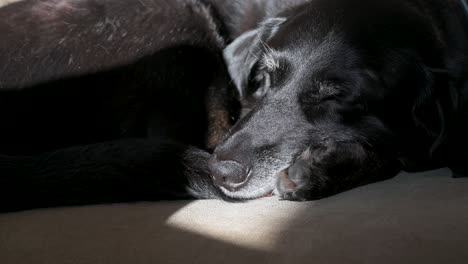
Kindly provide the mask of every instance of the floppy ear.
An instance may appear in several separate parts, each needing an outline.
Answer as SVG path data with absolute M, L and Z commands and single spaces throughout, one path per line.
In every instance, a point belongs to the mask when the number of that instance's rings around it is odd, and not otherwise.
M 231 77 L 238 90 L 241 97 L 245 96 L 245 91 L 248 83 L 248 79 L 251 71 L 254 66 L 258 61 L 265 47 L 261 43 L 267 41 L 275 34 L 278 29 L 278 26 L 285 22 L 286 18 L 271 18 L 260 24 L 258 28 L 254 30 L 248 31 L 241 35 L 225 48 L 224 53 L 224 58 L 228 68 Z
M 230 76 L 239 92 L 240 96 L 243 97 L 244 93 L 248 80 L 249 74 L 251 70 L 255 64 L 257 60 L 255 53 L 255 46 L 256 46 L 258 30 L 253 30 L 245 33 L 236 39 L 229 45 L 225 48 L 224 53 L 224 58 L 227 65 Z
M 445 140 L 450 132 L 456 113 L 457 114 L 459 107 L 459 94 L 448 71 L 443 69 L 439 69 L 424 67 L 427 84 L 425 89 L 421 91 L 413 107 L 413 119 L 417 125 L 423 128 L 428 134 L 433 136 L 436 138 L 429 152 L 432 157 L 436 151 Z

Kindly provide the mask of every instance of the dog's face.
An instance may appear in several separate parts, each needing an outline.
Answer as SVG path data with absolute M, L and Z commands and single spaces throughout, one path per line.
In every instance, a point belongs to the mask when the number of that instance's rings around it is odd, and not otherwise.
M 367 28 L 366 17 L 353 28 L 343 19 L 336 19 L 335 8 L 317 10 L 300 6 L 281 13 L 280 17 L 268 19 L 258 29 L 245 33 L 226 48 L 225 57 L 232 79 L 239 91 L 242 108 L 240 119 L 226 136 L 224 141 L 215 151 L 210 163 L 214 179 L 226 195 L 237 198 L 254 198 L 263 196 L 275 191 L 285 198 L 300 200 L 318 198 L 371 181 L 395 175 L 399 169 L 397 135 L 400 130 L 409 135 L 416 110 L 414 103 L 421 88 L 427 83 L 428 74 L 418 61 L 418 54 L 409 52 L 392 53 L 404 43 L 408 45 L 400 50 L 409 50 L 418 45 L 426 45 L 410 32 L 420 32 L 421 24 L 412 28 L 406 23 L 391 24 L 397 33 L 391 35 L 370 30 L 361 34 L 361 28 Z M 408 16 L 404 13 L 396 19 L 394 13 L 386 13 L 386 9 L 368 2 L 388 17 L 369 16 L 376 20 L 375 25 L 381 26 L 400 18 L 403 22 Z M 354 22 L 356 15 L 351 13 L 347 20 Z M 403 42 L 398 34 L 402 34 L 408 39 Z M 388 171 L 389 175 L 378 175 L 383 171 Z M 375 34 L 373 39 L 365 34 Z M 395 104 L 399 107 L 390 110 Z
M 222 144 L 216 149 L 211 162 L 214 178 L 228 196 L 238 198 L 251 198 L 260 197 L 274 191 L 277 187 L 279 175 L 300 158 L 312 154 L 317 158 L 317 150 L 329 152 L 331 147 L 345 155 L 354 155 L 356 160 L 364 159 L 361 155 L 374 138 L 385 134 L 385 126 L 376 118 L 366 113 L 363 100 L 364 87 L 376 84 L 375 76 L 369 71 L 360 68 L 360 61 L 351 48 L 346 45 L 339 34 L 322 28 L 322 32 L 315 30 L 311 25 L 316 22 L 308 18 L 307 13 L 298 13 L 292 18 L 272 18 L 263 23 L 260 28 L 246 33 L 231 44 L 224 52 L 231 76 L 239 91 L 242 108 L 240 120 L 232 129 Z M 344 149 L 335 145 L 351 143 L 361 150 L 350 154 Z M 375 96 L 367 93 L 368 98 Z M 335 152 L 332 156 L 341 155 Z

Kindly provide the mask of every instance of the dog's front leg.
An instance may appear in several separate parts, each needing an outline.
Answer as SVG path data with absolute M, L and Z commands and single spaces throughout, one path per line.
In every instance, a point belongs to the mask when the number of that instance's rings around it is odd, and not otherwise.
M 35 208 L 106 203 L 176 199 L 195 197 L 200 198 L 222 198 L 222 194 L 213 184 L 207 168 L 208 153 L 201 150 L 165 140 L 131 139 L 124 139 L 113 141 L 72 147 L 32 156 L 10 156 L 0 155 L 0 212 L 24 210 Z
M 277 181 L 277 189 L 281 198 L 288 200 L 295 200 L 299 201 L 319 199 L 365 184 L 390 178 L 396 175 L 401 169 L 400 165 L 398 161 L 387 156 L 381 155 L 374 151 L 367 149 L 362 144 L 351 142 L 336 142 L 330 140 L 318 147 L 312 147 L 303 152 L 289 168 L 279 173 Z

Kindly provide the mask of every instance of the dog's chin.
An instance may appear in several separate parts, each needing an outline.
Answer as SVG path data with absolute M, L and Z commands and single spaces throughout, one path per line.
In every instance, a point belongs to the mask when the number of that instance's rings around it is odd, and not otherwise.
M 237 200 L 250 200 L 267 197 L 275 196 L 278 194 L 277 185 L 277 179 L 280 172 L 286 169 L 290 166 L 291 161 L 276 160 L 278 161 L 274 163 L 264 164 L 259 164 L 252 170 L 252 174 L 249 174 L 245 182 L 238 185 L 233 188 L 218 186 L 224 195 L 230 198 Z
M 225 195 L 231 198 L 241 200 L 250 200 L 260 198 L 273 196 L 275 192 L 276 186 L 276 179 L 272 176 L 271 179 L 265 179 L 258 181 L 252 180 L 248 182 L 242 187 L 234 191 L 221 186 L 219 187 L 223 193 Z
M 254 175 L 249 178 L 247 182 L 235 190 L 230 189 L 220 186 L 219 187 L 224 194 L 229 197 L 234 199 L 245 200 L 250 200 L 254 199 L 274 196 L 277 192 L 276 188 L 277 182 L 277 177 L 278 173 L 273 170 L 260 174 Z
M 257 190 L 252 192 L 250 191 L 238 190 L 240 191 L 230 191 L 225 188 L 221 187 L 220 186 L 221 191 L 227 196 L 234 199 L 241 200 L 250 200 L 274 196 L 275 192 L 275 188 L 273 187 L 269 188 L 265 188 L 261 190 Z

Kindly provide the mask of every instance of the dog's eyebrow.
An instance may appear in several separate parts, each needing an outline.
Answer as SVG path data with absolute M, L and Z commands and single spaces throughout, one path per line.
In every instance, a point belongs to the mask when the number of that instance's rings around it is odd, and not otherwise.
M 269 71 L 274 71 L 280 68 L 280 64 L 277 58 L 275 58 L 273 54 L 269 53 L 268 53 L 264 55 L 261 62 L 264 67 Z
M 267 43 L 262 40 L 260 40 L 260 44 L 262 45 L 262 50 L 264 51 L 264 55 L 262 57 L 261 62 L 264 67 L 269 71 L 273 71 L 279 69 L 280 67 L 279 61 L 277 59 L 275 55 L 276 51 L 270 47 Z
M 263 51 L 266 53 L 274 53 L 274 51 L 266 42 L 261 39 L 259 41 L 262 46 Z

